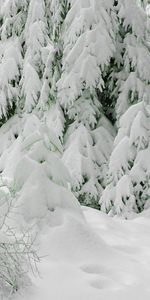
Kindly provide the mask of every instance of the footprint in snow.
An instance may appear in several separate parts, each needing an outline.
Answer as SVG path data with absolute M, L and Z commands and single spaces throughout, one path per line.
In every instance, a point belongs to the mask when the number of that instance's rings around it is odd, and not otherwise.
M 92 265 L 85 265 L 81 267 L 81 270 L 90 276 L 90 280 L 89 283 L 93 288 L 100 289 L 114 289 L 118 288 L 118 286 L 114 280 L 110 278 L 110 273 L 108 269 L 103 266 L 99 265 L 94 265 L 90 264 Z
M 118 287 L 115 282 L 112 282 L 114 281 L 108 278 L 102 277 L 103 278 L 98 278 L 94 280 L 90 281 L 90 285 L 95 288 L 98 289 L 114 289 L 118 288 Z
M 101 274 L 107 271 L 106 270 L 104 267 L 105 266 L 95 265 L 84 265 L 86 266 L 82 266 L 81 269 L 83 272 L 90 274 Z

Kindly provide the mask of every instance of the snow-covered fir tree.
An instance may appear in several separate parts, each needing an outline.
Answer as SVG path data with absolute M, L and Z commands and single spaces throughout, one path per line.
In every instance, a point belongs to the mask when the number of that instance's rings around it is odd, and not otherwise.
M 39 101 L 43 84 L 43 75 L 45 66 L 43 60 L 44 53 L 46 47 L 50 47 L 50 40 L 48 34 L 48 27 L 47 20 L 45 16 L 45 11 L 46 9 L 44 0 L 41 1 L 37 0 L 33 1 L 31 0 L 29 4 L 27 18 L 24 30 L 24 43 L 25 54 L 23 68 L 23 75 L 21 80 L 22 92 L 22 99 L 24 108 L 27 112 L 31 112 L 34 107 L 36 106 Z M 46 99 L 48 102 L 48 94 Z M 43 102 L 45 99 L 43 96 Z
M 90 1 L 70 1 L 71 8 L 70 9 L 65 20 L 64 33 L 63 70 L 61 78 L 58 83 L 59 97 L 61 104 L 67 112 L 70 119 L 77 120 L 78 123 L 81 122 L 87 126 L 94 128 L 97 123 L 97 118 L 99 117 L 101 105 L 96 92 L 97 89 L 102 90 L 104 83 L 102 74 L 105 68 L 109 63 L 114 51 L 114 37 L 112 29 L 111 17 L 108 15 L 113 5 L 113 1 L 106 2 L 102 1 Z
M 22 53 L 22 35 L 26 20 L 27 10 L 28 1 L 25 0 L 21 1 L 17 1 L 11 0 L 9 1 L 1 1 L 0 6 L 0 25 L 1 23 L 0 30 L 0 118 L 1 120 L 9 118 L 9 116 L 13 114 L 19 100 L 20 92 L 19 84 L 21 76 L 21 72 L 23 60 Z
M 122 34 L 124 43 L 123 48 L 124 47 L 122 58 L 122 70 L 117 74 L 120 87 L 117 101 L 116 110 L 119 121 L 119 131 L 114 143 L 114 149 L 111 155 L 109 166 L 108 179 L 108 184 L 100 200 L 101 208 L 105 211 L 125 215 L 125 216 L 132 211 L 135 212 L 139 212 L 143 210 L 146 204 L 146 200 L 148 199 L 149 181 L 149 171 L 145 164 L 145 158 L 148 157 L 149 147 L 149 111 L 148 109 L 150 101 L 149 95 L 150 91 L 149 79 L 150 73 L 149 67 L 150 59 L 150 52 L 147 38 L 149 36 L 146 12 L 138 5 L 134 0 L 132 4 L 126 0 L 123 6 L 123 1 L 118 1 L 118 6 L 119 10 L 118 15 L 122 20 L 121 28 L 123 28 Z
M 2 25 L 1 29 L 2 43 L 2 48 L 5 44 L 12 46 L 14 41 L 18 41 L 20 51 L 18 55 L 13 51 L 7 51 L 12 60 L 14 55 L 16 60 L 20 58 L 21 62 L 18 68 L 20 72 L 18 79 L 12 64 L 12 72 L 14 76 L 10 79 L 18 85 L 16 89 L 18 95 L 15 99 L 17 108 L 16 113 L 19 111 L 19 117 L 17 114 L 2 127 L 2 131 L 6 131 L 5 141 L 3 144 L 3 133 L 1 137 L 2 143 L 0 160 L 2 177 L 9 177 L 16 181 L 15 171 L 20 160 L 22 161 L 22 156 L 28 157 L 31 148 L 36 149 L 36 153 L 42 156 L 39 164 L 40 170 L 34 172 L 43 174 L 42 170 L 45 160 L 46 150 L 51 156 L 51 163 L 45 167 L 47 172 L 58 173 L 58 180 L 51 174 L 47 174 L 48 178 L 68 189 L 69 175 L 61 174 L 61 169 L 65 169 L 60 159 L 63 153 L 61 144 L 53 132 L 54 131 L 58 137 L 62 137 L 64 118 L 60 107 L 56 100 L 56 91 L 53 87 L 52 81 L 57 82 L 60 75 L 55 74 L 59 64 L 58 59 L 54 59 L 54 55 L 57 51 L 56 46 L 59 48 L 61 28 L 68 9 L 67 1 L 63 1 L 37 0 L 26 1 L 2 1 L 1 12 L 1 18 Z M 23 172 L 25 177 L 24 181 L 28 180 L 29 174 Z M 46 145 L 51 135 L 51 146 Z M 13 162 L 14 158 L 13 153 L 17 154 L 16 162 Z M 24 146 L 25 141 L 29 141 L 29 145 Z M 51 152 L 59 153 L 60 158 Z M 60 161 L 58 167 L 57 169 L 57 161 Z M 65 180 L 67 185 L 62 184 Z M 2 60 L 4 56 L 2 52 Z M 19 194 L 23 194 L 21 190 Z M 9 86 L 9 81 L 6 85 Z
M 149 80 L 150 71 L 148 66 L 150 58 L 149 55 L 149 46 L 148 42 L 149 38 L 147 37 L 148 31 L 147 16 L 145 11 L 142 5 L 138 5 L 136 0 L 131 1 L 117 0 L 116 3 L 116 12 L 118 20 L 117 32 L 116 39 L 116 51 L 113 63 L 112 72 L 110 76 L 111 80 L 110 90 L 112 97 L 116 99 L 116 113 L 117 121 L 121 117 L 128 108 L 133 104 L 141 101 L 145 96 L 149 98 L 149 90 L 147 87 Z
M 54 81 L 53 66 L 52 62 L 53 60 L 54 47 L 52 41 L 52 17 L 50 11 L 50 7 L 51 1 L 37 0 L 33 1 L 22 0 L 24 1 L 3 1 L 0 8 L 1 28 L 0 35 L 1 75 L 1 117 L 9 118 L 9 115 L 13 114 L 15 109 L 22 111 L 22 109 L 27 112 L 31 112 L 36 106 L 43 111 L 47 110 L 52 100 L 52 81 Z M 7 68 L 9 64 L 12 68 Z
M 130 107 L 120 120 L 120 128 L 117 136 L 115 140 L 114 149 L 111 155 L 109 166 L 108 180 L 108 184 L 100 200 L 102 210 L 114 214 L 122 215 L 126 217 L 133 212 L 137 213 L 142 211 L 144 208 L 149 206 L 150 188 L 150 170 L 148 162 L 150 155 L 150 116 L 149 105 L 144 101 L 141 102 Z
M 3 133 L 5 130 L 5 144 L 2 145 L 0 161 L 1 177 L 3 181 L 9 180 L 14 191 L 14 198 L 17 203 L 17 212 L 21 213 L 27 223 L 32 223 L 34 219 L 36 222 L 41 221 L 44 217 L 51 222 L 51 218 L 54 219 L 52 213 L 58 208 L 74 210 L 80 211 L 79 205 L 70 190 L 70 176 L 68 171 L 61 160 L 63 148 L 59 140 L 52 129 L 47 126 L 44 120 L 40 120 L 36 114 L 26 114 L 19 122 L 19 126 L 17 126 L 18 119 L 14 118 L 10 119 L 8 124 L 1 128 L 0 133 L 1 138 L 3 138 Z M 15 131 L 16 138 L 13 138 Z
M 63 24 L 69 9 L 69 3 L 67 0 L 63 1 L 59 0 L 48 0 L 46 8 L 47 20 L 52 20 L 49 23 L 49 35 L 51 40 L 51 44 L 50 48 L 47 48 L 47 54 L 45 57 L 45 68 L 43 76 L 43 87 L 41 93 L 41 100 L 44 105 L 43 100 L 49 98 L 50 99 L 49 104 L 50 110 L 49 108 L 46 114 L 47 106 L 45 110 L 45 115 L 47 114 L 46 118 L 48 122 L 54 129 L 57 136 L 63 141 L 63 135 L 65 127 L 65 119 L 63 111 L 57 99 L 57 83 L 60 78 L 62 71 L 62 67 L 63 45 Z
M 63 161 L 68 168 L 71 174 L 72 178 L 72 188 L 76 196 L 79 200 L 81 204 L 87 205 L 92 207 L 99 208 L 98 200 L 103 190 L 106 185 L 106 176 L 108 165 L 108 160 L 110 156 L 114 138 L 115 131 L 114 131 L 110 122 L 102 115 L 97 127 L 93 130 L 88 130 L 81 122 L 76 128 L 74 123 L 70 126 L 66 134 L 65 139 L 65 149 L 63 157 Z
M 112 28 L 113 18 L 112 9 L 113 11 L 113 1 L 70 1 L 70 8 L 68 13 L 64 22 L 63 39 L 63 45 L 62 74 L 58 84 L 58 98 L 67 118 L 67 124 L 71 124 L 68 129 L 65 138 L 65 146 L 64 161 L 72 173 L 73 183 L 73 190 L 83 204 L 98 206 L 98 198 L 105 185 L 104 180 L 107 162 L 110 154 L 113 137 L 111 126 L 104 116 L 99 91 L 103 90 L 105 84 L 103 78 L 103 74 L 105 69 L 109 64 L 115 50 L 114 41 L 114 36 Z M 98 142 L 103 139 L 103 146 Z M 109 143 L 109 150 L 104 150 Z M 73 161 L 75 161 L 73 169 Z M 97 122 L 101 119 L 100 123 Z

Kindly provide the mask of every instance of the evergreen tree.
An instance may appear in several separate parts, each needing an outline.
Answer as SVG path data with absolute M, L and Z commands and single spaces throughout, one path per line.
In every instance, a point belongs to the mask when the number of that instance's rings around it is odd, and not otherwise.
M 89 205 L 98 206 L 98 199 L 104 186 L 107 161 L 111 151 L 104 150 L 109 145 L 111 150 L 111 147 L 114 133 L 109 122 L 105 119 L 101 102 L 102 92 L 105 84 L 103 79 L 103 75 L 115 51 L 114 40 L 114 36 L 112 26 L 114 20 L 113 7 L 113 1 L 90 1 L 70 1 L 70 8 L 64 22 L 63 33 L 63 45 L 62 74 L 58 84 L 58 98 L 67 118 L 65 142 L 65 152 L 63 158 L 69 169 L 72 174 L 73 180 L 73 189 L 81 202 Z M 103 145 L 100 145 L 98 141 L 103 139 Z M 76 162 L 73 166 L 72 158 Z M 75 155 L 79 160 L 75 159 Z M 101 119 L 100 123 L 97 122 Z
M 65 119 L 63 111 L 57 99 L 57 83 L 60 78 L 62 71 L 62 66 L 63 44 L 63 35 L 62 37 L 63 29 L 63 25 L 64 21 L 69 9 L 69 4 L 67 0 L 63 1 L 59 0 L 48 0 L 46 8 L 47 20 L 51 20 L 49 23 L 49 34 L 51 41 L 51 47 L 47 49 L 47 53 L 45 57 L 45 68 L 43 76 L 43 85 L 41 93 L 41 99 L 43 104 L 45 103 L 45 99 L 49 98 L 49 105 L 44 109 L 44 113 L 48 122 L 54 129 L 57 136 L 63 141 L 63 135 L 65 128 Z M 49 113 L 45 113 L 46 110 Z
M 18 209 L 22 214 L 27 222 L 33 222 L 34 219 L 43 222 L 42 218 L 49 223 L 53 221 L 55 222 L 53 215 L 56 209 L 60 208 L 76 212 L 80 214 L 80 208 L 78 202 L 69 189 L 70 177 L 68 171 L 64 166 L 61 160 L 61 157 L 63 149 L 61 143 L 54 133 L 52 129 L 48 128 L 44 121 L 42 121 L 33 113 L 22 120 L 22 127 L 19 135 L 11 147 L 11 155 L 9 161 L 9 165 L 7 165 L 7 173 L 12 174 L 13 184 L 16 199 L 20 204 Z M 12 162 L 16 153 L 17 148 L 19 158 L 12 170 Z M 2 176 L 6 175 L 6 169 L 3 170 Z M 58 220 L 56 217 L 56 223 Z M 9 173 L 9 168 L 11 169 Z
M 119 131 L 114 143 L 114 149 L 111 155 L 110 159 L 107 186 L 101 198 L 100 203 L 102 210 L 116 214 L 127 216 L 129 212 L 141 212 L 144 208 L 149 195 L 149 171 L 145 164 L 145 160 L 144 156 L 147 157 L 149 150 L 149 116 L 148 107 L 150 102 L 149 93 L 150 88 L 149 81 L 150 72 L 149 74 L 150 52 L 149 45 L 147 40 L 149 35 L 147 19 L 146 13 L 142 6 L 138 6 L 136 1 L 131 2 L 129 1 L 118 1 L 117 9 L 118 13 L 118 19 L 120 19 L 120 42 L 124 42 L 122 50 L 118 56 L 121 58 L 120 62 L 120 70 L 115 73 L 117 85 L 115 92 L 118 97 L 116 106 L 116 110 L 118 121 Z M 122 48 L 118 47 L 118 50 Z
M 143 101 L 130 107 L 125 114 L 121 117 L 120 124 L 120 128 L 117 136 L 115 140 L 115 147 L 111 155 L 109 166 L 108 180 L 108 184 L 101 198 L 100 202 L 102 210 L 127 217 L 132 212 L 140 212 L 149 205 L 148 201 L 150 194 L 150 169 L 148 163 L 150 152 L 150 115 L 149 106 Z
M 91 131 L 88 130 L 82 123 L 77 126 L 77 128 L 74 128 L 74 123 L 70 126 L 65 137 L 65 149 L 63 157 L 63 161 L 68 168 L 71 174 L 72 178 L 72 188 L 74 193 L 79 200 L 81 204 L 87 205 L 92 207 L 99 208 L 99 198 L 106 184 L 106 177 L 108 161 L 110 156 L 114 138 L 114 131 L 112 128 L 112 126 L 107 119 L 103 116 L 98 124 L 97 128 Z
M 63 72 L 58 84 L 60 102 L 66 111 L 70 119 L 77 120 L 78 124 L 80 121 L 88 127 L 91 126 L 93 129 L 97 123 L 97 119 L 100 114 L 100 109 L 101 105 L 96 93 L 97 89 L 102 90 L 104 85 L 103 76 L 102 74 L 106 65 L 108 65 L 114 52 L 114 44 L 111 20 L 108 10 L 112 9 L 111 5 L 109 7 L 107 2 L 93 0 L 92 2 L 88 1 L 70 1 L 71 8 L 70 9 L 65 20 L 63 62 Z
M 31 112 L 32 110 L 37 104 L 39 100 L 42 86 L 42 82 L 44 69 L 44 65 L 42 57 L 44 49 L 49 45 L 50 41 L 49 41 L 47 21 L 45 17 L 45 4 L 44 0 L 38 1 L 40 0 L 31 0 L 29 4 L 28 10 L 27 19 L 24 30 L 24 40 L 25 46 L 24 44 L 25 53 L 23 69 L 23 75 L 21 80 L 23 104 L 24 108 L 27 112 Z
M 149 98 L 149 89 L 146 88 L 149 83 L 150 70 L 148 66 L 150 58 L 149 53 L 148 37 L 147 16 L 142 6 L 138 4 L 136 0 L 130 1 L 126 1 L 118 0 L 117 2 L 116 11 L 118 19 L 117 47 L 116 46 L 115 64 L 112 72 L 111 77 L 113 81 L 112 85 L 113 89 L 113 96 L 115 96 L 116 102 L 116 115 L 118 120 L 132 104 L 139 102 L 145 97 Z
M 19 100 L 20 92 L 19 84 L 21 76 L 21 72 L 23 60 L 22 53 L 22 38 L 23 30 L 26 20 L 26 12 L 28 3 L 29 2 L 25 0 L 21 1 L 8 0 L 10 1 L 1 1 L 0 10 L 0 25 L 1 23 L 0 32 L 0 118 L 2 122 L 15 112 L 14 110 Z
M 1 107 L 1 118 L 5 117 L 5 118 L 14 113 L 15 108 L 21 112 L 23 110 L 30 113 L 37 105 L 39 110 L 43 111 L 47 110 L 51 101 L 52 87 L 52 81 L 54 81 L 53 66 L 52 62 L 53 58 L 54 48 L 51 40 L 52 36 L 51 28 L 52 26 L 52 17 L 50 13 L 50 7 L 51 1 L 37 0 L 33 1 L 22 0 L 24 1 L 8 1 L 2 1 L 2 4 L 0 8 L 1 29 L 0 34 L 1 43 L 0 45 L 1 49 L 0 53 L 1 61 L 1 99 L 0 103 Z M 11 64 L 11 68 L 7 67 Z M 13 109 L 11 114 L 12 107 Z

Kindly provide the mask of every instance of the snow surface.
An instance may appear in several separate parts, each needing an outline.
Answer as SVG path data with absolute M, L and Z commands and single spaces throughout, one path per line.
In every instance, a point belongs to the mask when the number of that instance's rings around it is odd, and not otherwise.
M 46 225 L 41 229 L 38 242 L 39 246 L 39 252 L 43 257 L 39 266 L 39 275 L 34 276 L 31 274 L 32 285 L 26 287 L 13 296 L 12 300 L 87 300 L 131 300 L 150 300 L 150 286 L 149 282 L 150 278 L 150 239 L 149 235 L 150 229 L 150 211 L 148 210 L 141 214 L 133 220 L 123 220 L 117 217 L 112 218 L 94 209 L 83 207 L 83 212 L 85 216 L 85 220 L 74 214 L 60 208 L 52 213 L 62 216 L 60 222 L 53 224 L 53 226 Z

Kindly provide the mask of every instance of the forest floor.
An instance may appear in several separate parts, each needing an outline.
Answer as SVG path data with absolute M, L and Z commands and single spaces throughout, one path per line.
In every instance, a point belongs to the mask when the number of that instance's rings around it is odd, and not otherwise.
M 79 221 L 76 217 L 67 217 L 63 216 L 63 222 L 52 227 L 45 226 L 41 233 L 40 240 L 40 254 L 45 255 L 39 264 L 39 275 L 34 276 L 31 274 L 32 285 L 21 290 L 11 298 L 14 300 L 111 300 L 150 300 L 150 212 L 145 215 L 141 215 L 131 220 L 123 220 L 116 217 L 112 218 L 94 209 L 82 207 L 85 218 L 84 222 Z

